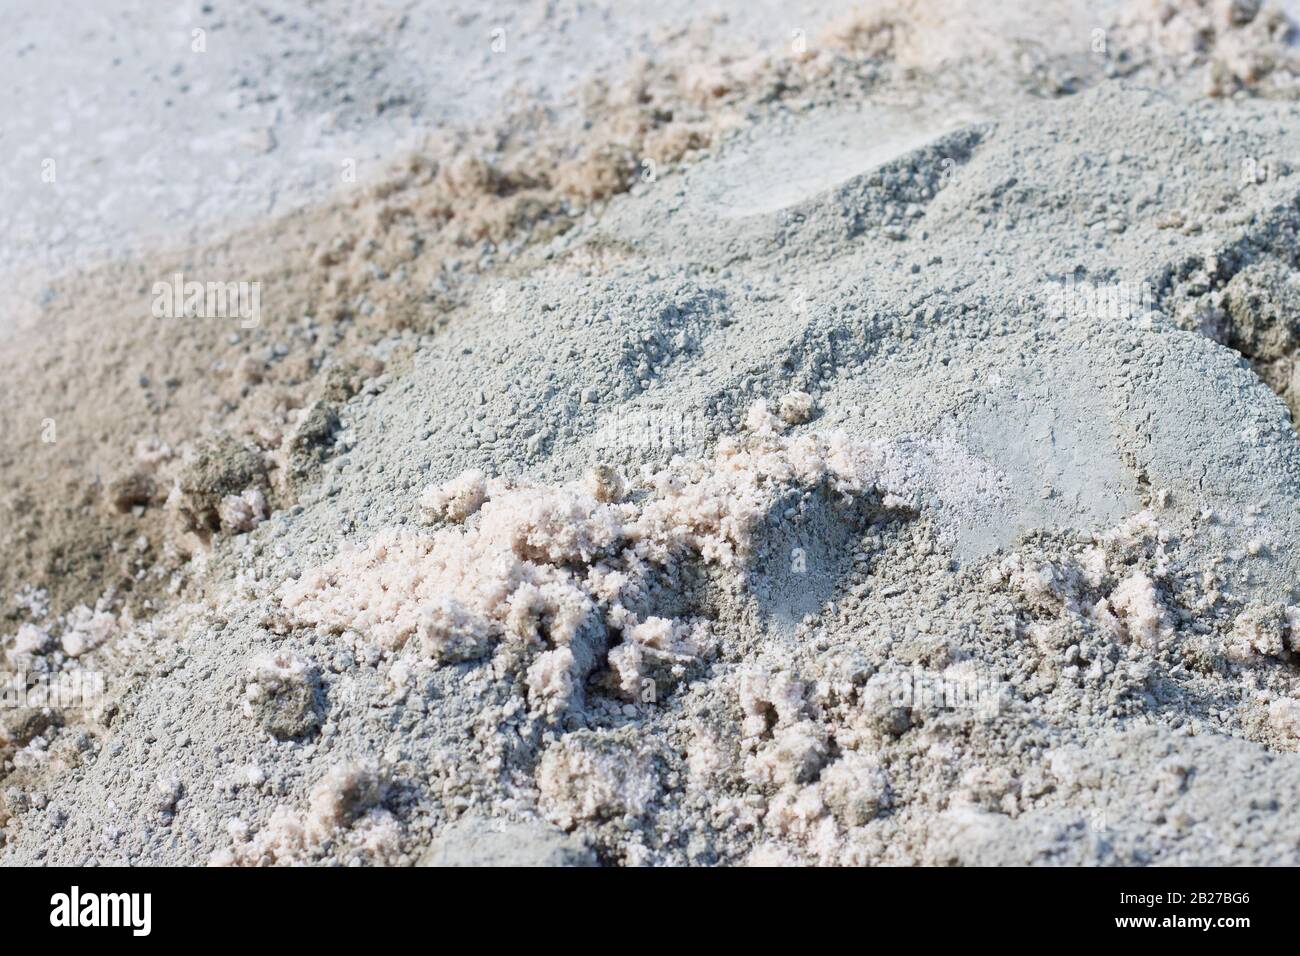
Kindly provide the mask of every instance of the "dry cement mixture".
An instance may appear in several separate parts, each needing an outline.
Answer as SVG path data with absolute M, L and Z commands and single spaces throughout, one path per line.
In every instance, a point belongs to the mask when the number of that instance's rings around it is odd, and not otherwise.
M 227 231 L 40 278 L 4 331 L 3 529 L 0 863 L 261 865 L 1300 864 L 1300 503 L 1300 51 L 1285 11 L 1247 0 L 1020 6 L 913 0 L 820 12 L 636 10 L 570 87 L 520 91 L 474 117 L 423 114 L 384 68 L 360 69 L 334 117 L 360 142 L 377 130 L 349 112 L 373 93 L 424 132 L 346 188 Z M 551 56 L 581 47 L 581 25 L 615 16 L 601 4 L 524 3 L 507 25 L 459 12 L 456 28 L 490 45 L 521 33 Z M 173 276 L 261 283 L 258 319 L 151 314 L 152 286 Z M 407 3 L 346 37 L 354 54 L 418 48 L 438 5 Z

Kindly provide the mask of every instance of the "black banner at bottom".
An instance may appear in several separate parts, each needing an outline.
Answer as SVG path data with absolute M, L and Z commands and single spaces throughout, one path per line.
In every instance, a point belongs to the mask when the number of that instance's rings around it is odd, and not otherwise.
M 302 942 L 315 936 L 332 943 L 376 941 L 376 933 L 401 933 L 434 921 L 446 924 L 443 932 L 486 934 L 485 942 L 500 943 L 517 936 L 535 946 L 541 927 L 569 924 L 587 934 L 609 928 L 612 938 L 638 938 L 637 924 L 649 930 L 677 917 L 695 944 L 712 933 L 732 946 L 749 936 L 762 943 L 773 931 L 816 928 L 845 933 L 844 916 L 877 940 L 906 933 L 929 942 L 945 939 L 1009 939 L 1023 932 L 1064 934 L 1068 940 L 1098 938 L 1184 939 L 1193 934 L 1230 945 L 1244 933 L 1280 932 L 1291 924 L 1294 907 L 1293 874 L 1282 870 L 1172 869 L 1150 870 L 919 870 L 554 870 L 317 870 L 1 869 L 6 944 L 77 933 L 84 944 L 93 936 L 124 942 Z

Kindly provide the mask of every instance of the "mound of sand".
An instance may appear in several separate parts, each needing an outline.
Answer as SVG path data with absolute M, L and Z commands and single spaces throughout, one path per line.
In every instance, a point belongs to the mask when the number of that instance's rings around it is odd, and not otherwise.
M 1101 58 L 1046 44 L 1018 59 L 943 35 L 922 3 L 851 17 L 801 49 L 698 54 L 696 38 L 666 40 L 662 59 L 592 83 L 586 123 L 515 115 L 496 133 L 467 131 L 398 166 L 368 191 L 254 230 L 208 252 L 207 263 L 255 263 L 283 309 L 256 329 L 165 324 L 152 351 L 141 349 L 139 283 L 194 252 L 118 266 L 59 288 L 112 291 L 121 345 L 78 367 L 77 322 L 34 346 L 65 438 L 25 469 L 44 406 L 22 402 L 21 435 L 5 437 L 10 511 L 4 667 L 24 677 L 0 717 L 0 859 L 7 862 L 732 864 L 739 863 L 1297 863 L 1291 793 L 1300 782 L 1300 438 L 1296 433 L 1300 184 L 1288 160 L 1300 144 L 1285 86 L 1285 22 L 1245 4 L 1187 4 L 1168 15 L 1136 9 L 1101 25 L 1112 46 Z M 47 475 L 67 481 L 69 494 L 37 494 Z M 1270 68 L 1239 65 L 1243 43 Z

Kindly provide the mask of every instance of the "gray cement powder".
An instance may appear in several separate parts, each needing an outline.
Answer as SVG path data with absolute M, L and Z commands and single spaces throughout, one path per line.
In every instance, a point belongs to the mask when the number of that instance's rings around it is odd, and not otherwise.
M 1293 794 L 1300 785 L 1300 558 L 1300 442 L 1293 424 L 1300 185 L 1289 163 L 1300 143 L 1291 104 L 1265 99 L 1210 100 L 1114 78 L 1062 99 L 1020 98 L 1007 110 L 988 92 L 941 116 L 911 98 L 760 111 L 712 155 L 646 183 L 471 289 L 471 309 L 344 405 L 325 461 L 296 504 L 212 548 L 210 593 L 138 627 L 120 692 L 91 720 L 63 728 L 9 725 L 4 863 L 371 864 L 1297 864 Z M 1268 176 L 1243 176 L 1243 161 L 1266 159 Z

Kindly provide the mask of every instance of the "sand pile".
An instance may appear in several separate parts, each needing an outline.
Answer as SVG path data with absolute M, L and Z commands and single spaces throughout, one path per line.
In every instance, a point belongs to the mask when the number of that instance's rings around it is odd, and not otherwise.
M 926 4 L 897 4 L 809 33 L 801 51 L 723 51 L 692 33 L 664 40 L 664 58 L 591 83 L 586 124 L 520 113 L 497 130 L 466 130 L 404 164 L 366 193 L 241 238 L 213 256 L 258 261 L 292 306 L 255 330 L 170 325 L 161 369 L 115 410 L 82 411 L 60 456 L 87 455 L 104 473 L 93 487 L 31 506 L 35 480 L 13 467 L 14 525 L 5 667 L 53 683 L 89 671 L 105 683 L 76 709 L 27 698 L 0 723 L 2 858 L 8 862 L 408 863 L 501 860 L 615 864 L 854 863 L 1295 863 L 1291 792 L 1300 781 L 1300 557 L 1300 442 L 1295 429 L 1300 208 L 1281 20 L 1248 4 L 1187 4 L 1105 20 L 1109 55 L 1044 44 L 1020 57 L 945 38 Z M 103 542 L 98 565 L 42 532 L 56 512 L 65 537 Z M 128 345 L 89 377 L 105 390 L 120 382 Z M 51 376 L 78 403 L 60 345 L 47 343 Z M 123 341 L 131 343 L 132 299 L 121 288 Z

